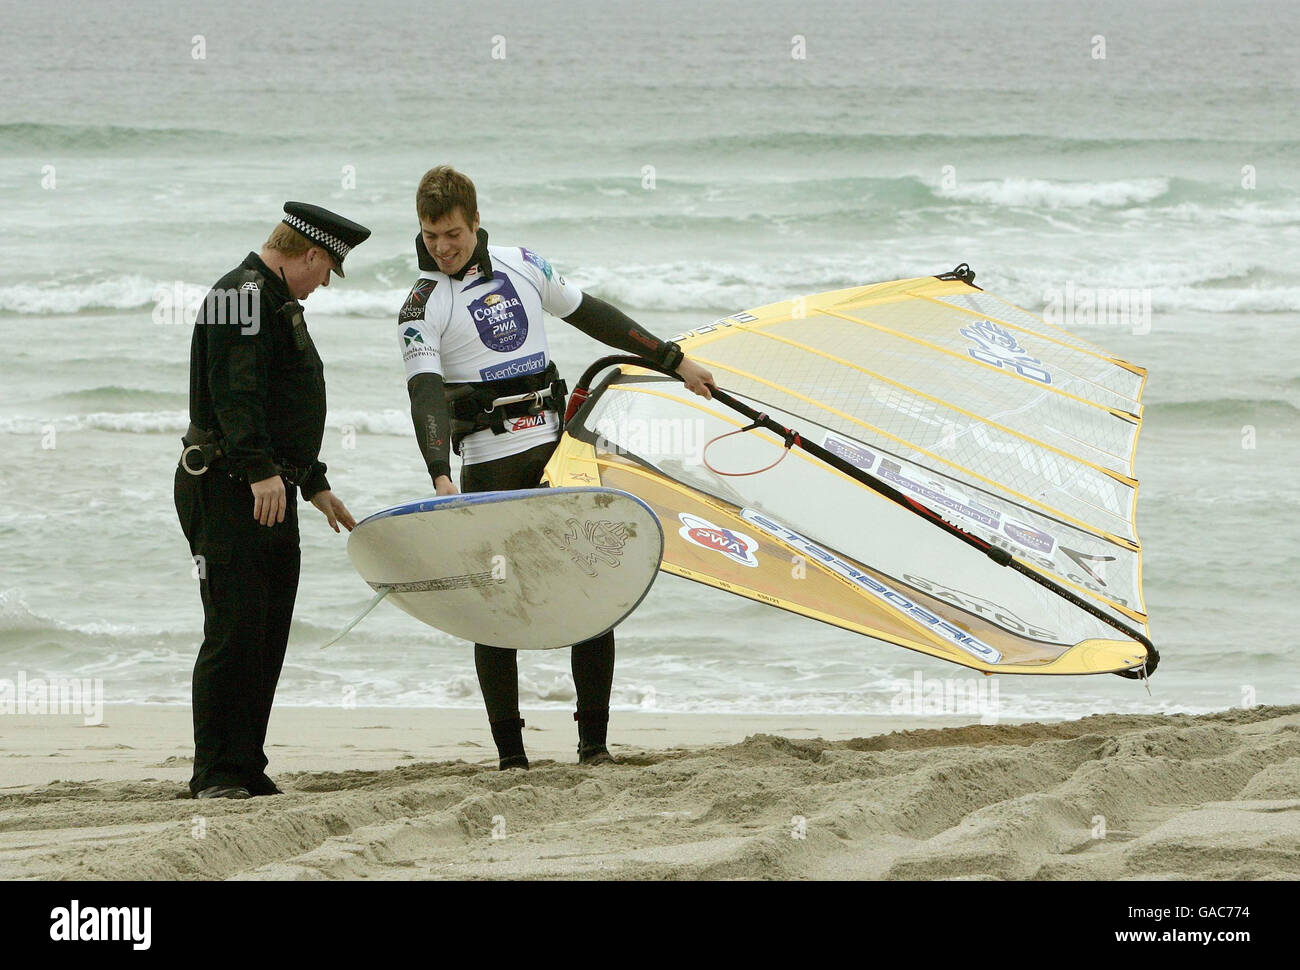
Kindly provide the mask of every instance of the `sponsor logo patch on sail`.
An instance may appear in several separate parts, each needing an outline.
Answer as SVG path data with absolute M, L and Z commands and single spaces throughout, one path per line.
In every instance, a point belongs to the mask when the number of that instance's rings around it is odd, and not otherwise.
M 960 330 L 961 334 L 976 343 L 978 347 L 967 350 L 971 358 L 1001 369 L 1005 364 L 1022 376 L 1044 384 L 1052 384 L 1051 375 L 1039 359 L 1032 357 L 1017 341 L 1011 331 L 990 320 L 982 320 Z
M 757 541 L 746 534 L 718 526 L 707 520 L 683 511 L 677 515 L 683 524 L 679 532 L 680 536 L 693 544 L 719 553 L 731 560 L 747 567 L 757 567 L 759 564 L 755 554 L 758 547 Z

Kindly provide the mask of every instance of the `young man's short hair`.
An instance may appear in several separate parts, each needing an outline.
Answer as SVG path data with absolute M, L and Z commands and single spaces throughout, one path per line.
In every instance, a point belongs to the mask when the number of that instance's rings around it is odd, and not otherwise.
M 417 189 L 416 202 L 417 214 L 421 221 L 437 222 L 449 215 L 457 208 L 461 209 L 466 223 L 471 225 L 478 210 L 475 186 L 470 179 L 450 166 L 442 165 L 429 170 L 422 178 Z

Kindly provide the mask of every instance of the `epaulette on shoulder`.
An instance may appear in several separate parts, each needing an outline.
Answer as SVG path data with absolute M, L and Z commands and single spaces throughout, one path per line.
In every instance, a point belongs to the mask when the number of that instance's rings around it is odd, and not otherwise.
M 244 267 L 238 274 L 235 279 L 235 284 L 238 289 L 245 290 L 250 289 L 260 291 L 265 284 L 266 280 L 260 271 L 252 268 Z

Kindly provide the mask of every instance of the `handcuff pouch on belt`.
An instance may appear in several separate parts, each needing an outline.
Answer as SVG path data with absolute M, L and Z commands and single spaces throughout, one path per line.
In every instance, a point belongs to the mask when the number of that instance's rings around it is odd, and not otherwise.
M 207 472 L 212 465 L 225 454 L 221 438 L 216 432 L 200 429 L 192 421 L 182 439 L 183 449 L 178 464 L 181 469 L 194 476 L 200 476 Z
M 451 422 L 453 450 L 459 455 L 461 442 L 467 435 L 490 428 L 495 435 L 507 433 L 507 420 L 539 415 L 548 410 L 563 414 L 568 390 L 566 382 L 559 378 L 556 366 L 552 361 L 543 372 L 491 382 L 446 385 L 445 391 Z M 523 398 L 517 401 L 497 402 L 513 397 Z
M 181 469 L 193 476 L 202 476 L 226 456 L 224 439 L 218 432 L 198 428 L 192 421 L 182 439 L 183 449 L 178 464 Z M 276 462 L 278 473 L 291 485 L 302 485 L 310 475 L 312 465 L 299 466 Z

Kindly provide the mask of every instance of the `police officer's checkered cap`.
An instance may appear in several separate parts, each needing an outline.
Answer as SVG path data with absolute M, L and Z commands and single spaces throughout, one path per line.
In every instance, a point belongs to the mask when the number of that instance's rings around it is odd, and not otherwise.
M 349 253 L 352 247 L 338 238 L 301 218 L 295 215 L 289 214 L 283 218 L 283 222 L 299 232 L 323 246 L 341 260 Z

